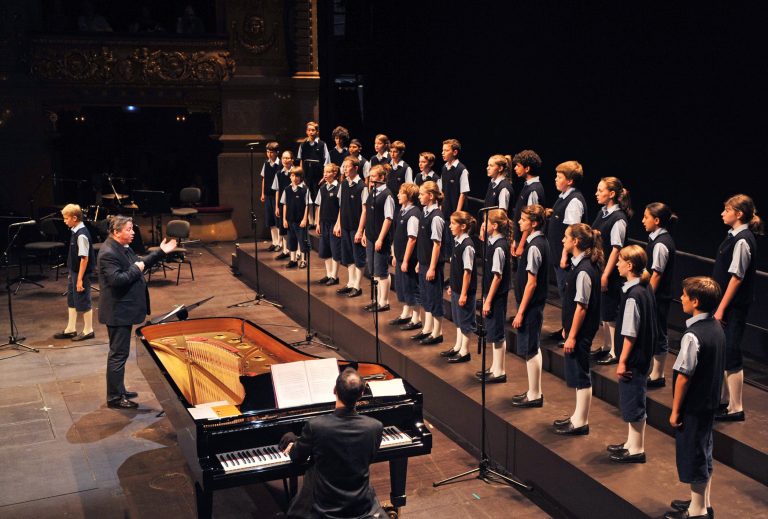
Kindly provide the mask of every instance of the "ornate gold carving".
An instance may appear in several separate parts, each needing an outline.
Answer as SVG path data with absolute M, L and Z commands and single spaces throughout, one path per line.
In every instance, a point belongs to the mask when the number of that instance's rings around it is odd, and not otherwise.
M 241 24 L 241 29 L 238 36 L 238 43 L 251 54 L 256 55 L 260 55 L 264 53 L 268 50 L 275 44 L 278 32 L 276 22 L 268 26 L 264 18 L 258 14 L 248 13 L 244 18 Z
M 33 50 L 31 70 L 34 76 L 45 81 L 59 81 L 83 83 L 160 85 L 165 84 L 216 84 L 230 80 L 235 70 L 235 62 L 226 50 L 203 50 L 193 51 L 166 49 L 152 49 L 148 47 L 108 47 L 92 48 L 44 46 L 38 46 Z

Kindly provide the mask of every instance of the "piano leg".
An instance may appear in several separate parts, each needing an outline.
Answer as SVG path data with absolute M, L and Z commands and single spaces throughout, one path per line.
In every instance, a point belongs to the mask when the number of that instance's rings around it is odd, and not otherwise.
M 393 459 L 389 461 L 390 475 L 390 482 L 391 486 L 390 499 L 392 505 L 396 508 L 399 508 L 406 505 L 406 485 L 408 460 L 407 456 L 402 458 Z
M 203 489 L 197 481 L 195 484 L 195 489 L 198 519 L 211 519 L 212 515 L 212 491 Z

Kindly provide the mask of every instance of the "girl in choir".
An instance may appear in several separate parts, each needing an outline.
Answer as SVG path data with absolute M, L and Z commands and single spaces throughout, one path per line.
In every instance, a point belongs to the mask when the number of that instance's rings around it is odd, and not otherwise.
M 419 187 L 412 183 L 406 183 L 399 187 L 397 198 L 401 207 L 395 218 L 395 229 L 392 248 L 393 252 L 392 266 L 395 270 L 394 279 L 397 298 L 403 305 L 401 314 L 396 318 L 389 321 L 390 325 L 395 326 L 404 325 L 410 323 L 420 323 L 417 305 L 418 297 L 418 275 L 416 271 L 417 255 L 415 250 L 419 229 L 421 209 L 418 205 Z
M 600 231 L 603 241 L 604 253 L 606 257 L 606 264 L 601 279 L 601 316 L 603 336 L 603 348 L 598 348 L 592 351 L 592 355 L 599 359 L 598 364 L 615 364 L 618 360 L 615 351 L 614 336 L 621 289 L 620 277 L 616 269 L 619 250 L 625 245 L 627 224 L 632 215 L 631 204 L 628 191 L 617 177 L 605 177 L 600 180 L 596 193 L 597 201 L 602 207 L 592 226 L 593 229 Z
M 746 324 L 746 317 L 754 297 L 757 246 L 755 235 L 762 234 L 763 226 L 753 201 L 748 195 L 738 194 L 727 199 L 721 214 L 724 224 L 731 227 L 726 238 L 719 247 L 712 277 L 720 284 L 723 295 L 714 317 L 724 323 L 726 340 L 725 357 L 725 380 L 722 391 L 720 409 L 714 419 L 722 421 L 743 421 L 745 417 L 742 400 L 743 386 L 743 367 L 741 344 Z
M 419 292 L 422 305 L 424 309 L 424 318 L 422 330 L 411 338 L 426 346 L 443 342 L 441 319 L 443 315 L 443 303 L 442 299 L 444 260 L 442 253 L 445 224 L 443 214 L 439 207 L 444 197 L 435 182 L 427 181 L 419 188 L 419 201 L 424 209 L 421 219 L 419 233 L 416 246 L 417 250 L 417 270 L 419 277 Z
M 282 197 L 284 190 L 291 184 L 290 171 L 293 166 L 293 153 L 289 150 L 285 150 L 281 156 L 282 170 L 275 174 L 271 189 L 275 191 L 275 216 L 279 224 L 279 231 L 280 245 L 276 250 L 282 251 L 274 258 L 278 260 L 289 258 L 287 239 L 288 230 L 282 225 L 283 219 L 283 207 L 280 201 Z
M 652 369 L 647 384 L 648 388 L 658 388 L 666 386 L 664 372 L 666 356 L 668 351 L 667 321 L 672 294 L 672 278 L 674 270 L 676 250 L 674 240 L 669 232 L 677 222 L 677 217 L 665 203 L 655 202 L 646 206 L 642 220 L 645 230 L 650 234 L 646 252 L 649 262 L 650 286 L 655 296 L 659 330 L 659 340 L 654 349 L 654 356 Z
M 493 357 L 491 367 L 485 372 L 480 371 L 476 373 L 478 379 L 491 383 L 506 383 L 505 362 L 506 343 L 505 336 L 505 322 L 507 306 L 507 298 L 511 283 L 511 267 L 509 259 L 510 242 L 512 228 L 506 212 L 500 209 L 489 210 L 485 249 L 485 261 L 483 269 L 483 292 L 486 296 L 482 311 L 484 316 L 486 333 L 488 344 L 492 344 Z
M 623 420 L 628 423 L 628 436 L 626 442 L 607 446 L 610 460 L 619 463 L 645 463 L 644 436 L 647 415 L 646 408 L 647 376 L 650 368 L 657 337 L 655 298 L 648 284 L 651 275 L 646 271 L 647 257 L 645 252 L 639 245 L 630 245 L 621 249 L 617 255 L 617 271 L 626 281 L 621 288 L 621 294 L 615 340 L 617 359 L 616 373 L 619 383 L 619 406 Z
M 334 163 L 325 164 L 323 173 L 324 183 L 320 186 L 315 200 L 316 210 L 316 220 L 318 224 L 316 231 L 320 237 L 318 251 L 318 256 L 324 260 L 326 272 L 324 277 L 318 280 L 316 283 L 331 286 L 339 284 L 338 267 L 341 260 L 341 238 L 332 233 L 339 214 L 340 187 L 338 179 L 340 168 Z
M 311 195 L 304 181 L 304 170 L 300 167 L 294 167 L 290 169 L 291 183 L 283 192 L 280 202 L 283 208 L 283 227 L 288 230 L 288 248 L 290 256 L 290 260 L 286 266 L 288 268 L 306 268 L 306 255 L 309 251 L 308 247 L 307 230 L 309 207 L 311 203 Z M 301 250 L 297 262 L 297 250 Z
M 476 331 L 475 318 L 475 301 L 477 274 L 474 245 L 471 234 L 476 225 L 475 219 L 468 213 L 464 211 L 455 211 L 450 219 L 450 230 L 454 240 L 454 246 L 450 266 L 450 283 L 448 289 L 448 293 L 451 298 L 452 318 L 455 325 L 457 337 L 454 347 L 442 352 L 441 356 L 447 357 L 448 363 L 461 363 L 470 361 L 471 356 L 468 350 L 469 334 Z
M 576 389 L 576 406 L 572 415 L 564 420 L 554 420 L 554 433 L 565 435 L 585 435 L 589 433 L 588 420 L 592 395 L 590 371 L 590 351 L 593 339 L 600 325 L 600 272 L 603 267 L 604 259 L 599 231 L 591 229 L 587 224 L 577 223 L 567 227 L 562 241 L 565 253 L 571 256 L 570 263 L 571 267 L 567 272 L 564 284 L 562 303 L 562 322 L 565 339 L 564 346 L 564 369 L 567 386 Z
M 539 341 L 548 289 L 548 279 L 550 264 L 550 246 L 542 231 L 545 221 L 545 208 L 537 203 L 523 208 L 518 224 L 522 235 L 526 236 L 522 253 L 520 257 L 514 288 L 518 309 L 511 326 L 517 330 L 516 345 L 517 354 L 525 358 L 528 378 L 528 390 L 512 398 L 513 407 L 524 408 L 543 407 L 543 396 L 541 388 L 542 354 L 539 345 Z

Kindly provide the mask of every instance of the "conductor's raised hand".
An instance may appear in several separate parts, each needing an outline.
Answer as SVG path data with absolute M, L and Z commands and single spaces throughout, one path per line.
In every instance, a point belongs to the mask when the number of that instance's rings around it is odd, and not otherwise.
M 164 238 L 160 244 L 160 248 L 163 252 L 167 254 L 171 252 L 177 248 L 178 243 L 175 238 L 170 239 Z

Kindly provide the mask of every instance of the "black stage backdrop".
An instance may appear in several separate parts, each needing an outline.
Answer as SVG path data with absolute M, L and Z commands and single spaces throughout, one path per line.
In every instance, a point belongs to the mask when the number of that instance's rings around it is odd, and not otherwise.
M 766 17 L 759 7 L 738 7 L 726 3 L 566 2 L 421 2 L 396 0 L 385 2 L 336 2 L 336 13 L 327 6 L 320 13 L 322 21 L 320 66 L 324 84 L 321 96 L 321 134 L 330 141 L 330 130 L 340 123 L 363 141 L 365 157 L 373 153 L 373 136 L 380 131 L 407 143 L 405 159 L 415 168 L 420 150 L 439 153 L 443 138 L 456 137 L 463 143 L 461 158 L 470 169 L 473 194 L 482 196 L 486 187 L 485 164 L 491 153 L 514 153 L 527 147 L 538 151 L 544 162 L 542 178 L 551 200 L 556 195 L 553 182 L 555 164 L 575 158 L 583 164 L 586 176 L 583 189 L 591 202 L 598 178 L 611 175 L 621 178 L 631 193 L 636 214 L 630 224 L 630 237 L 646 239 L 640 222 L 643 206 L 655 200 L 668 202 L 681 218 L 675 236 L 680 249 L 712 258 L 727 230 L 719 216 L 725 198 L 740 191 L 751 195 L 768 214 L 768 203 L 763 178 L 768 152 L 765 68 L 768 46 L 762 25 Z M 335 78 L 358 78 L 351 88 Z M 363 90 L 362 115 L 357 93 Z

